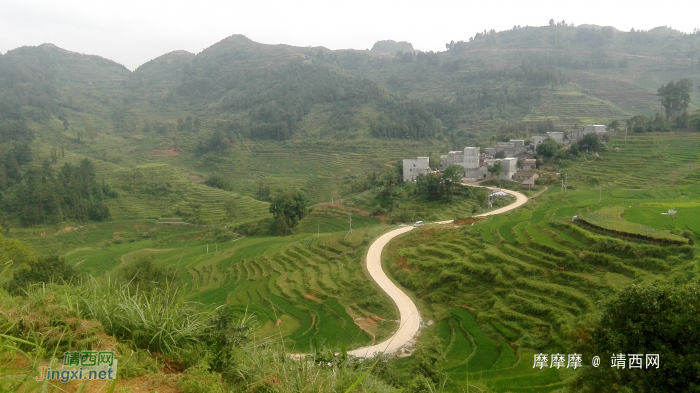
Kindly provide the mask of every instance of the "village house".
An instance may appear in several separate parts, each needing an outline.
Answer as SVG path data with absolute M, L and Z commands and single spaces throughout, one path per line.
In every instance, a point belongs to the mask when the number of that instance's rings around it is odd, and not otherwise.
M 521 188 L 530 188 L 535 185 L 534 181 L 540 176 L 538 174 L 532 171 L 520 170 L 513 175 L 513 180 L 521 182 Z
M 585 135 L 595 133 L 599 139 L 603 137 L 607 133 L 605 125 L 587 125 L 581 130 L 569 130 L 568 135 L 569 143 L 572 144 L 582 140 Z
M 403 159 L 403 181 L 415 181 L 420 174 L 427 175 L 430 169 L 429 166 L 429 157 L 417 157 L 417 159 Z
M 529 171 L 535 169 L 536 169 L 536 159 L 532 158 L 526 158 L 524 159 L 519 159 L 519 166 L 525 171 Z

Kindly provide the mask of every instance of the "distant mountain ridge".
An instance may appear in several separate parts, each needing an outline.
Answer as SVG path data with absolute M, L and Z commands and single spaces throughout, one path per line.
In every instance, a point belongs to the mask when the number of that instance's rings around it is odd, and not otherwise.
M 408 42 L 404 41 L 398 42 L 391 40 L 385 40 L 381 41 L 377 41 L 373 46 L 371 50 L 377 52 L 383 52 L 393 54 L 400 51 L 403 52 L 413 52 L 414 48 L 412 44 Z

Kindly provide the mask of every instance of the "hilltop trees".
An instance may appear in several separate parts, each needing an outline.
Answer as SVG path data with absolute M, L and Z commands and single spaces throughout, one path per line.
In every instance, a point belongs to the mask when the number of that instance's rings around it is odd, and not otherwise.
M 293 233 L 293 228 L 297 226 L 300 220 L 304 218 L 311 210 L 307 207 L 309 203 L 308 197 L 304 193 L 297 189 L 293 189 L 279 193 L 273 197 L 269 209 L 273 216 L 272 232 L 279 235 L 285 235 Z
M 660 98 L 663 107 L 665 111 L 665 116 L 667 120 L 674 118 L 686 112 L 690 99 L 690 91 L 692 90 L 693 84 L 691 80 L 687 78 L 683 78 L 676 83 L 672 81 L 665 85 L 663 85 L 657 90 L 657 94 Z

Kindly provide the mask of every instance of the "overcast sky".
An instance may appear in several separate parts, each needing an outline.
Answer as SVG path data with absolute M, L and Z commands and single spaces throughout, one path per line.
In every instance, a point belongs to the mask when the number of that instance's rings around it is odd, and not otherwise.
M 698 1 L 677 1 L 668 3 L 612 0 L 600 1 L 501 0 L 457 1 L 435 0 L 428 1 L 304 0 L 198 1 L 64 0 L 0 0 L 0 51 L 4 53 L 19 46 L 50 43 L 75 52 L 98 55 L 121 63 L 133 70 L 143 63 L 168 52 L 181 49 L 196 53 L 233 34 L 243 34 L 255 41 L 268 44 L 283 43 L 298 46 L 323 46 L 333 49 L 370 49 L 376 40 L 389 39 L 411 42 L 417 50 L 444 50 L 445 42 L 464 40 L 485 29 L 505 30 L 517 25 L 542 26 L 552 19 L 580 24 L 595 24 L 615 27 L 628 32 L 630 28 L 647 29 L 665 25 L 688 33 L 700 25 Z

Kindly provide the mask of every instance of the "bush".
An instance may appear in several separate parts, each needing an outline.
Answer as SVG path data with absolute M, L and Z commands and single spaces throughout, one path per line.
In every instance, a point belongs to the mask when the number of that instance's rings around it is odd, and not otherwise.
M 145 291 L 150 291 L 156 288 L 164 288 L 178 281 L 177 272 L 173 269 L 157 264 L 153 255 L 139 255 L 133 263 L 128 266 L 121 272 L 121 276 L 129 286 L 135 289 Z
M 221 381 L 221 375 L 218 373 L 209 371 L 209 366 L 204 363 L 200 363 L 186 370 L 183 377 L 178 382 L 178 386 L 185 393 L 223 393 L 224 391 L 223 385 Z
M 18 293 L 27 288 L 32 284 L 39 283 L 62 282 L 69 282 L 78 276 L 79 272 L 74 266 L 68 264 L 65 259 L 56 255 L 40 258 L 38 261 L 25 263 L 15 270 L 12 278 L 8 285 L 8 289 L 13 293 Z
M 229 182 L 224 178 L 220 176 L 216 175 L 211 176 L 205 180 L 204 184 L 210 187 L 215 188 L 221 189 L 226 191 L 230 191 L 233 189 L 232 188 Z
M 162 367 L 158 363 L 147 351 L 141 350 L 134 351 L 123 345 L 120 345 L 120 351 L 122 356 L 119 359 L 118 378 L 132 378 L 148 374 L 154 374 L 160 371 Z

